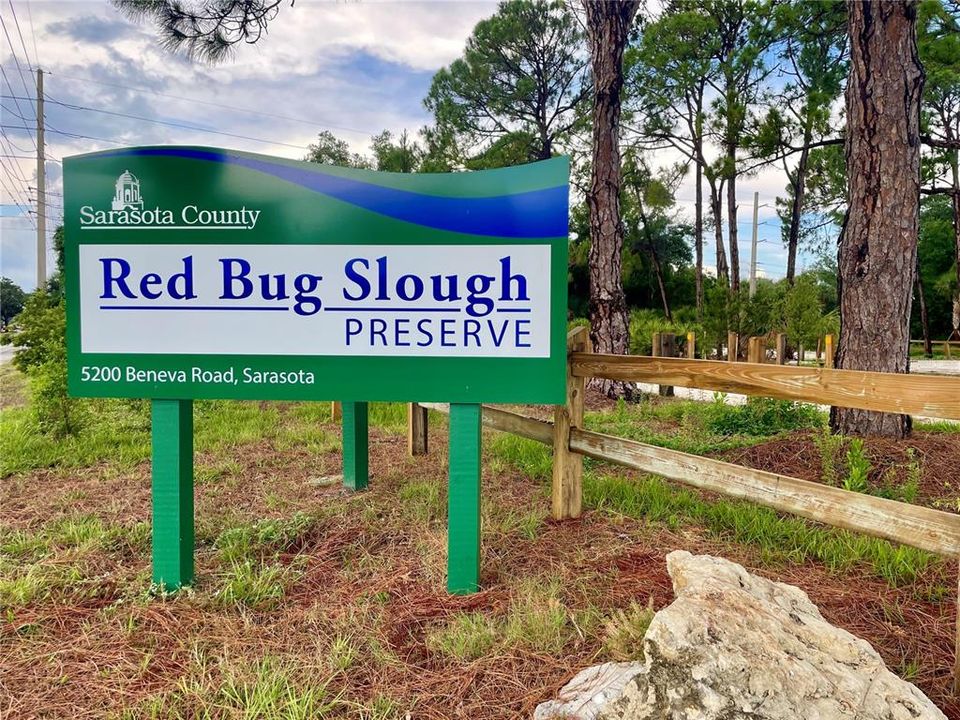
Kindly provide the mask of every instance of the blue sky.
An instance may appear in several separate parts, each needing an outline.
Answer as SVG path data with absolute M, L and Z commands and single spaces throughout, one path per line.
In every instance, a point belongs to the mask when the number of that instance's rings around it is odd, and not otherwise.
M 415 131 L 431 120 L 421 104 L 434 72 L 457 57 L 476 22 L 494 12 L 494 2 L 298 2 L 282 11 L 258 45 L 241 47 L 229 61 L 211 68 L 165 52 L 158 45 L 152 28 L 128 21 L 106 2 L 17 0 L 0 8 L 10 39 L 3 42 L 0 115 L 5 134 L 0 145 L 2 164 L 0 227 L 0 273 L 28 289 L 35 285 L 36 231 L 32 214 L 36 171 L 33 140 L 34 76 L 30 69 L 41 66 L 45 73 L 47 141 L 48 232 L 58 224 L 62 204 L 59 160 L 68 155 L 124 145 L 166 143 L 214 145 L 300 159 L 317 133 L 327 129 L 350 142 L 355 151 L 367 151 L 370 136 L 386 129 Z M 759 270 L 767 276 L 782 276 L 785 260 L 773 201 L 785 184 L 782 171 L 769 171 L 739 182 L 741 262 L 747 272 L 753 192 L 761 193 Z M 680 213 L 691 212 L 693 189 L 687 181 L 678 192 Z M 709 243 L 704 253 L 708 265 L 716 253 Z

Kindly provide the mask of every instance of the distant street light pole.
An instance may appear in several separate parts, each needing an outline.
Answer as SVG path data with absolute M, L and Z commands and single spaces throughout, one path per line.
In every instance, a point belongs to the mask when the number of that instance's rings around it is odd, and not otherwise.
M 751 298 L 755 295 L 757 286 L 757 257 L 758 235 L 758 220 L 759 198 L 759 193 L 755 191 L 754 198 L 752 240 L 751 259 L 749 289 L 749 295 Z
M 45 171 L 44 146 L 43 72 L 39 67 L 37 73 L 37 103 L 36 107 L 37 129 L 37 267 L 37 289 L 42 289 L 46 283 L 46 262 Z

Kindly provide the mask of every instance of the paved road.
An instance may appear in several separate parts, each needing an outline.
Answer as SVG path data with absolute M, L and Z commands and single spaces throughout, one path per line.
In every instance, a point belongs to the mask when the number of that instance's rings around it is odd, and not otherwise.
M 0 365 L 1 365 L 13 358 L 13 347 L 9 345 L 0 345 Z

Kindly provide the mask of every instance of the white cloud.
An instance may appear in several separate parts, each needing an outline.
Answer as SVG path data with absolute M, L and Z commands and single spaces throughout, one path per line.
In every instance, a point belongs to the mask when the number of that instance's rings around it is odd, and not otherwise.
M 87 138 L 102 138 L 129 145 L 163 143 L 216 145 L 300 159 L 319 130 L 329 129 L 348 140 L 357 151 L 366 150 L 371 135 L 382 130 L 418 129 L 430 119 L 421 103 L 433 72 L 457 58 L 475 24 L 495 11 L 493 2 L 321 2 L 300 0 L 292 7 L 285 5 L 260 44 L 240 47 L 229 61 L 214 67 L 190 62 L 161 50 L 152 27 L 131 22 L 105 1 L 32 2 L 14 1 L 27 52 L 15 41 L 13 48 L 24 70 L 25 91 L 9 48 L 0 53 L 3 67 L 13 87 L 2 86 L 2 94 L 33 95 L 34 80 L 26 65 L 39 63 L 48 74 L 45 79 L 48 158 L 114 147 L 113 143 Z M 8 158 L 14 195 L 2 190 L 2 202 L 8 206 L 0 219 L 0 272 L 28 288 L 34 283 L 35 233 L 28 219 L 17 215 L 13 199 L 26 203 L 27 185 L 36 185 L 35 160 Z M 56 101 L 163 121 L 220 130 L 231 135 L 219 135 L 57 105 Z M 30 133 L 10 129 L 11 140 L 32 153 Z M 48 170 L 48 191 L 60 193 L 59 174 Z M 20 100 L 21 109 L 33 127 L 32 102 Z M 25 124 L 4 109 L 3 125 Z M 48 225 L 52 234 L 58 209 L 51 207 Z M 11 28 L 14 20 L 7 5 L 0 9 Z M 267 113 L 259 115 L 230 108 L 242 108 Z M 76 139 L 56 131 L 88 137 Z

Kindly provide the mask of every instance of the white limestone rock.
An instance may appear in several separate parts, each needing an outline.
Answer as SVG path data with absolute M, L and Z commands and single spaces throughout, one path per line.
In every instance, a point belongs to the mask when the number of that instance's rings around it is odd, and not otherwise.
M 828 623 L 801 589 L 753 576 L 741 566 L 723 559 L 675 551 L 666 556 L 676 598 L 673 603 L 656 614 L 644 638 L 645 663 L 605 664 L 582 672 L 561 691 L 559 699 L 538 706 L 535 719 L 570 718 L 577 720 L 765 720 L 946 720 L 942 712 L 916 687 L 891 673 L 868 642 Z M 613 674 L 611 666 L 622 669 Z

